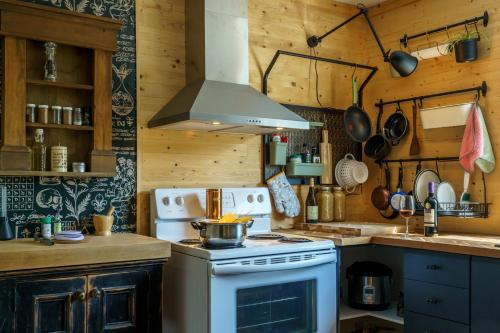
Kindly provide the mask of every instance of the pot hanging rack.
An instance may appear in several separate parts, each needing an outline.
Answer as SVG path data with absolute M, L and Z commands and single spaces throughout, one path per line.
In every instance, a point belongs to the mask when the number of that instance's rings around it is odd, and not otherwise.
M 487 91 L 488 87 L 484 80 L 480 86 L 464 89 L 447 91 L 433 94 L 412 97 L 400 99 L 389 101 L 384 101 L 382 100 L 374 105 L 377 107 L 382 107 L 386 105 L 395 104 L 400 104 L 406 102 L 411 102 L 416 103 L 418 100 L 421 108 L 424 99 L 434 98 L 444 96 L 456 94 L 460 94 L 470 92 L 477 92 L 477 97 L 486 96 Z
M 363 92 L 365 87 L 375 74 L 379 68 L 376 67 L 350 62 L 340 60 L 336 59 L 326 58 L 305 54 L 303 54 L 282 50 L 278 50 L 271 61 L 264 74 L 262 85 L 262 93 L 266 95 L 268 94 L 268 79 L 270 74 L 278 59 L 281 55 L 288 56 L 317 61 L 338 65 L 352 67 L 356 69 L 361 69 L 370 70 L 370 72 L 361 85 L 358 90 L 358 104 L 362 106 L 363 104 Z
M 428 37 L 429 35 L 445 31 L 449 29 L 461 26 L 466 26 L 472 24 L 477 25 L 478 22 L 482 21 L 485 28 L 488 24 L 489 20 L 489 16 L 488 11 L 485 11 L 482 16 L 473 17 L 462 21 L 447 25 L 427 31 L 408 36 L 406 33 L 400 40 L 400 43 L 406 47 L 408 46 L 408 41 L 425 36 Z
M 485 176 L 483 172 L 481 172 L 482 183 L 483 187 L 483 202 L 471 202 L 463 203 L 459 202 L 453 203 L 441 203 L 445 207 L 439 209 L 439 215 L 442 216 L 469 218 L 487 218 L 489 214 L 489 204 L 487 200 L 487 190 Z M 397 164 L 401 165 L 410 163 L 417 163 L 420 165 L 424 162 L 435 162 L 436 168 L 439 174 L 438 163 L 445 162 L 459 162 L 460 160 L 458 156 L 444 157 L 435 156 L 437 157 L 410 158 L 404 159 L 384 159 L 377 161 L 380 165 L 384 164 L 387 166 L 390 164 Z M 414 215 L 423 215 L 423 208 L 419 205 Z

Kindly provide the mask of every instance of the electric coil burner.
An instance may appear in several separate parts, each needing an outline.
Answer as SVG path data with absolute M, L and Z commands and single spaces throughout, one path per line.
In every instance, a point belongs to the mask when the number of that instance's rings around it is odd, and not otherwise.
M 284 238 L 284 236 L 279 234 L 271 233 L 265 233 L 263 234 L 258 234 L 250 235 L 247 237 L 248 239 L 259 240 L 278 240 Z
M 313 241 L 307 238 L 297 237 L 284 237 L 279 240 L 280 242 L 289 243 L 302 243 L 311 242 Z

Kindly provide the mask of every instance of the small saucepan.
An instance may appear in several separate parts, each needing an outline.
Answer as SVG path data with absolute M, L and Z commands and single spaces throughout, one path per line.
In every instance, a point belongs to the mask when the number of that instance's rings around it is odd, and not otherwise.
M 191 222 L 191 225 L 194 229 L 199 230 L 200 237 L 202 241 L 203 246 L 207 248 L 223 248 L 242 247 L 247 235 L 247 229 L 253 225 L 253 220 L 244 223 L 240 222 L 229 223 L 207 220 L 209 221 L 197 221 Z
M 379 106 L 379 112 L 377 118 L 377 134 L 369 138 L 365 145 L 364 150 L 365 155 L 376 160 L 381 160 L 385 158 L 389 154 L 391 150 L 391 146 L 385 137 L 381 134 L 380 124 L 383 112 L 383 106 Z
M 407 134 L 409 122 L 398 102 L 398 106 L 395 112 L 387 118 L 384 125 L 383 130 L 384 135 L 387 139 L 393 146 L 398 145 L 402 138 Z
M 386 166 L 381 166 L 385 174 L 385 186 L 380 185 L 373 190 L 371 195 L 371 199 L 372 203 L 377 209 L 381 210 L 385 210 L 389 205 L 389 200 L 391 195 L 390 190 L 390 169 Z

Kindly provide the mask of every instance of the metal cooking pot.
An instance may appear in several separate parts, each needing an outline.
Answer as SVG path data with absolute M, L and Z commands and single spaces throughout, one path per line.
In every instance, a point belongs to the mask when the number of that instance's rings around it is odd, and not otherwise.
M 194 229 L 199 230 L 200 237 L 202 241 L 203 246 L 209 248 L 224 248 L 241 247 L 247 235 L 247 229 L 253 226 L 253 220 L 245 223 L 223 223 L 213 220 L 215 221 L 199 221 L 191 222 L 191 225 Z
M 365 155 L 376 160 L 381 160 L 385 158 L 389 154 L 391 150 L 391 146 L 386 138 L 382 134 L 380 126 L 380 122 L 382 117 L 383 112 L 383 108 L 384 107 L 380 106 L 377 118 L 377 134 L 369 138 L 364 147 L 364 151 Z
M 407 133 L 408 129 L 408 124 L 409 124 L 408 120 L 404 114 L 399 104 L 398 105 L 396 112 L 389 116 L 384 125 L 383 132 L 385 137 L 390 141 L 393 146 L 397 145 L 401 140 Z

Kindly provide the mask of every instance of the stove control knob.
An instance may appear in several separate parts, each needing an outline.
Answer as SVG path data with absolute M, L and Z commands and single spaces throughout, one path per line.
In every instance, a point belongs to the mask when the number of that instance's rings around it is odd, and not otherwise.
M 175 202 L 178 206 L 182 206 L 184 203 L 184 198 L 179 196 L 175 198 Z
M 263 203 L 265 199 L 264 195 L 263 194 L 259 194 L 257 197 L 257 201 L 260 203 Z
M 162 201 L 165 206 L 169 206 L 170 204 L 170 198 L 168 197 L 164 197 L 162 200 Z
M 251 194 L 247 196 L 247 200 L 249 203 L 253 203 L 254 201 L 254 196 Z

